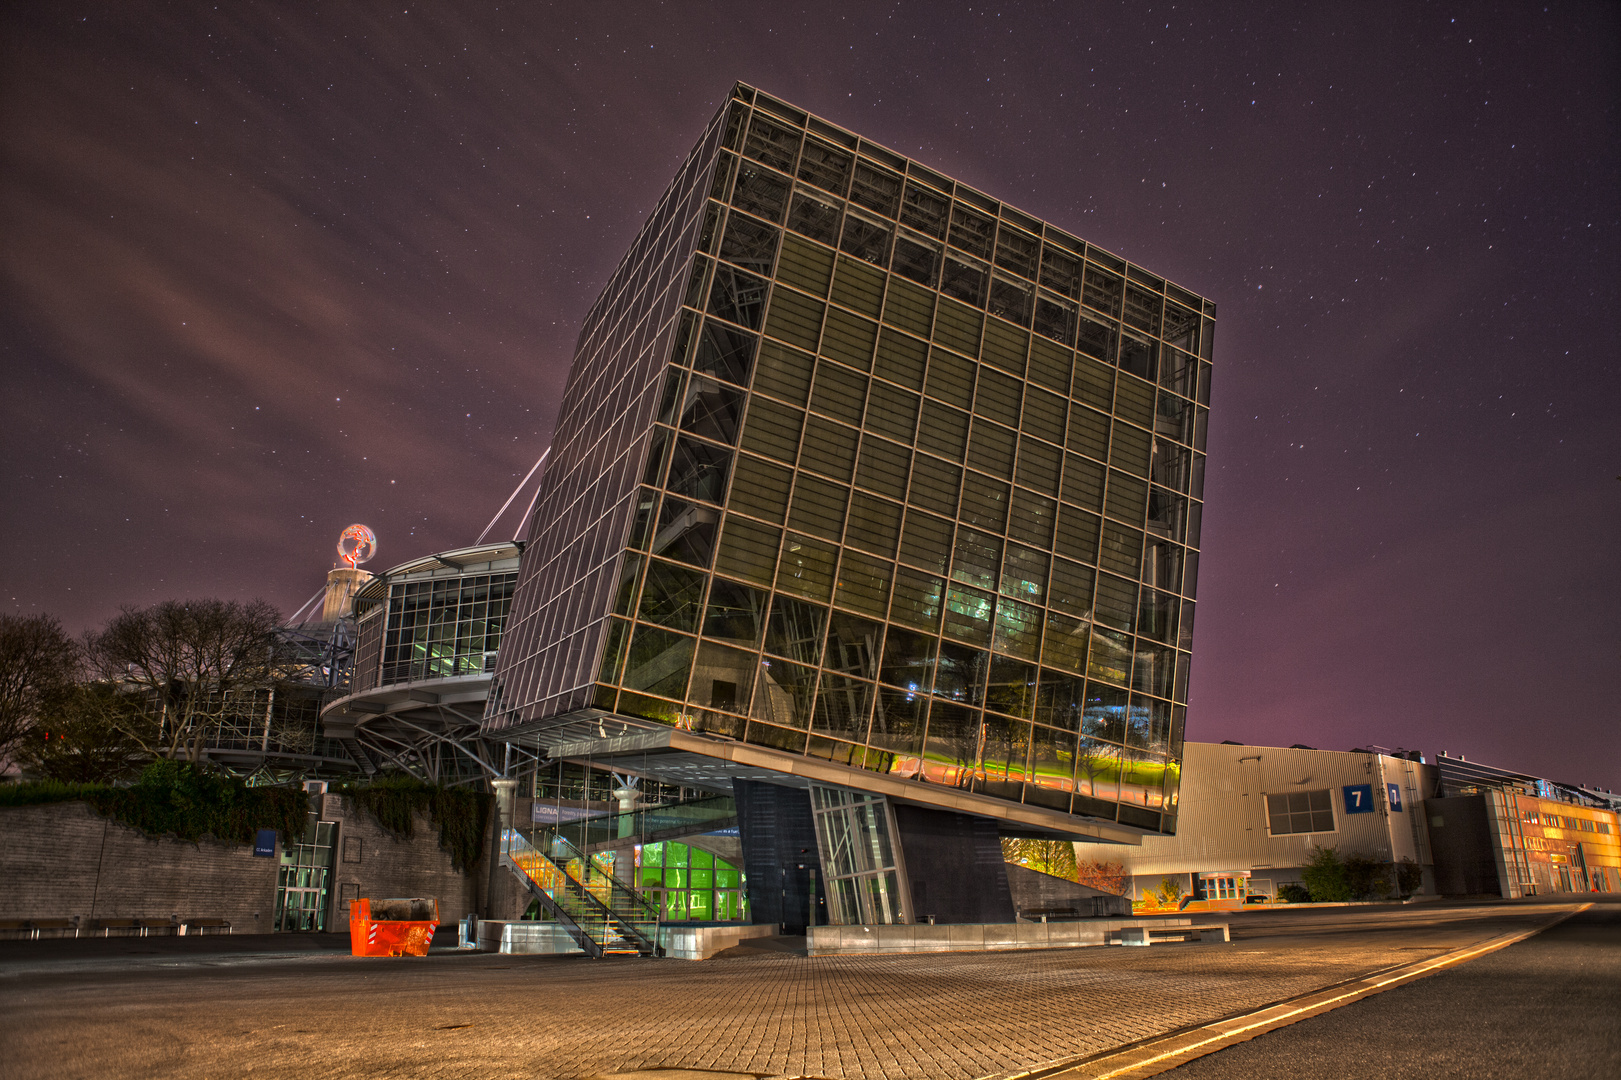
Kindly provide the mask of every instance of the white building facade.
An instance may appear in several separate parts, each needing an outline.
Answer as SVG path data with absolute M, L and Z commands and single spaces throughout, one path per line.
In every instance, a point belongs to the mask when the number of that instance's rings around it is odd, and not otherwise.
M 1169 877 L 1184 894 L 1213 901 L 1244 900 L 1247 895 L 1274 897 L 1285 884 L 1298 882 L 1316 847 L 1336 849 L 1340 856 L 1362 855 L 1387 864 L 1410 860 L 1424 870 L 1424 891 L 1433 889 L 1433 865 L 1422 802 L 1435 788 L 1435 767 L 1392 754 L 1186 742 L 1177 835 L 1145 837 L 1141 847 L 1077 843 L 1078 859 L 1123 864 L 1134 901 L 1159 889 Z

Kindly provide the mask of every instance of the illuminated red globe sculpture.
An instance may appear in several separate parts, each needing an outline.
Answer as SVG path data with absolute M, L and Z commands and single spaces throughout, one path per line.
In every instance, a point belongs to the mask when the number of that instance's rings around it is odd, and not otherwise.
M 375 553 L 377 544 L 375 536 L 369 528 L 361 524 L 352 524 L 343 531 L 338 541 L 337 548 L 341 560 L 352 568 L 356 567 L 372 558 Z

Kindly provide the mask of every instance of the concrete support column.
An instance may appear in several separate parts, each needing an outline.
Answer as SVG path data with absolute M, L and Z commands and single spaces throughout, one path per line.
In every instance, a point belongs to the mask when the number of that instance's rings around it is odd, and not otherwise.
M 495 796 L 494 833 L 490 847 L 490 866 L 484 918 L 496 918 L 495 900 L 501 867 L 500 862 L 505 831 L 513 827 L 516 779 L 501 778 L 490 781 Z

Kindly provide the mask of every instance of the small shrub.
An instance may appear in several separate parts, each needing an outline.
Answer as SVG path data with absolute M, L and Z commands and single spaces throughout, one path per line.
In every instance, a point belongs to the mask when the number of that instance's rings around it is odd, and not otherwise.
M 1346 876 L 1346 869 L 1335 849 L 1318 846 L 1314 848 L 1312 859 L 1302 871 L 1303 883 L 1314 902 L 1339 902 L 1352 900 L 1352 894 Z
M 1387 864 L 1364 855 L 1355 853 L 1344 857 L 1342 862 L 1347 889 L 1352 899 L 1364 900 L 1388 897 L 1391 890 Z
M 1278 900 L 1287 903 L 1306 903 L 1311 902 L 1311 895 L 1304 885 L 1296 882 L 1291 882 L 1285 884 L 1278 889 L 1277 894 Z
M 1397 880 L 1397 885 L 1400 895 L 1409 896 L 1415 893 L 1420 887 L 1422 883 L 1422 868 L 1409 857 L 1404 856 L 1396 868 Z

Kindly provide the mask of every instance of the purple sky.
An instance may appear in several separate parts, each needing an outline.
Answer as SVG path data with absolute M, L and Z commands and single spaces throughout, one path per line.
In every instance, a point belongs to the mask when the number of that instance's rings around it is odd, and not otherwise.
M 1621 684 L 1621 373 L 1618 369 L 1621 11 L 1615 4 L 898 4 L 694 5 L 399 3 L 384 5 L 11 5 L 0 19 L 0 290 L 0 449 L 7 478 L 0 531 L 0 601 L 83 629 L 126 605 L 187 596 L 263 597 L 291 612 L 319 586 L 342 528 L 363 521 L 379 534 L 377 568 L 472 541 L 547 443 L 578 322 L 734 78 L 762 87 L 1168 276 L 1220 304 L 1189 738 L 1342 748 L 1369 743 L 1453 752 L 1574 782 L 1621 787 L 1616 685 Z

